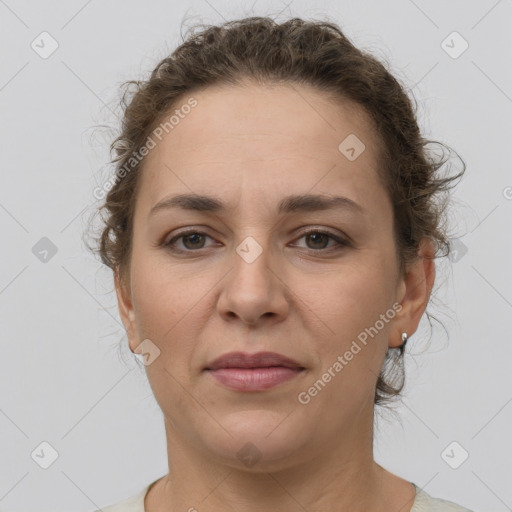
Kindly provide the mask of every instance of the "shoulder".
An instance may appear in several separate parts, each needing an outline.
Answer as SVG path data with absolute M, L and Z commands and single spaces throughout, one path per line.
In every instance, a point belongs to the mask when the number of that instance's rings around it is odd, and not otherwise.
M 139 491 L 135 494 L 117 503 L 94 510 L 93 512 L 145 512 L 144 505 L 144 499 L 147 493 L 153 482 L 152 482 Z
M 469 509 L 450 501 L 445 500 L 440 498 L 436 498 L 431 496 L 414 484 L 416 491 L 416 497 L 410 512 L 474 512 Z

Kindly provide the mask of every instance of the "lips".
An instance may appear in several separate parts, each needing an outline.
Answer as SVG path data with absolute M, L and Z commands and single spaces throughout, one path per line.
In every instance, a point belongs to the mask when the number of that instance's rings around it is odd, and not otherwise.
M 271 352 L 260 352 L 255 354 L 251 354 L 240 352 L 230 352 L 219 357 L 207 365 L 205 369 L 213 371 L 221 369 L 232 368 L 238 368 L 245 369 L 258 368 L 281 367 L 295 369 L 304 369 L 299 363 L 287 357 L 277 353 Z
M 223 355 L 211 362 L 204 370 L 217 382 L 223 386 L 237 392 L 260 392 L 268 390 L 302 375 L 305 368 L 295 361 L 283 355 L 271 352 L 262 352 L 255 354 L 251 354 L 239 352 L 232 352 Z

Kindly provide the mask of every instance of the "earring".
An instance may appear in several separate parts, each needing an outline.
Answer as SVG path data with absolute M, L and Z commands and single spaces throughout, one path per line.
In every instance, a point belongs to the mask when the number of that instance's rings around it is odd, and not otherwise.
M 408 340 L 408 336 L 406 332 L 403 332 L 401 336 L 402 340 L 402 345 L 399 347 L 400 351 L 400 355 L 403 355 L 405 347 L 406 344 Z

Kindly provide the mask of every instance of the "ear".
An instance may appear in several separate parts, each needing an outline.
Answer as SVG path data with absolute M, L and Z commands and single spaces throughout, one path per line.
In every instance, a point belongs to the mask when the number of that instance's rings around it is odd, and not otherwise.
M 134 310 L 131 295 L 131 291 L 129 285 L 126 284 L 120 276 L 118 272 L 114 272 L 114 282 L 120 316 L 127 333 L 129 343 L 129 347 L 132 352 L 136 353 L 135 349 L 139 344 L 137 333 Z
M 435 251 L 432 242 L 425 238 L 420 244 L 417 255 L 417 258 L 406 266 L 405 275 L 401 276 L 398 285 L 397 301 L 401 304 L 402 308 L 396 315 L 394 319 L 393 326 L 390 332 L 390 338 L 389 347 L 396 348 L 402 344 L 401 333 L 406 332 L 409 337 L 416 332 L 422 316 L 427 306 L 435 279 L 435 266 L 434 261 Z

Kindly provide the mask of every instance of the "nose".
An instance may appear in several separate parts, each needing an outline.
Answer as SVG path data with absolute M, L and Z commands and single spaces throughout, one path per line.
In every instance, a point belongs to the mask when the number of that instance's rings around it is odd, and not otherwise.
M 254 241 L 249 239 L 248 243 L 239 245 L 231 260 L 232 268 L 223 281 L 223 287 L 219 296 L 217 308 L 220 315 L 227 321 L 233 322 L 237 319 L 249 326 L 255 326 L 263 322 L 279 323 L 287 317 L 291 294 L 276 264 L 272 265 L 270 250 Z

